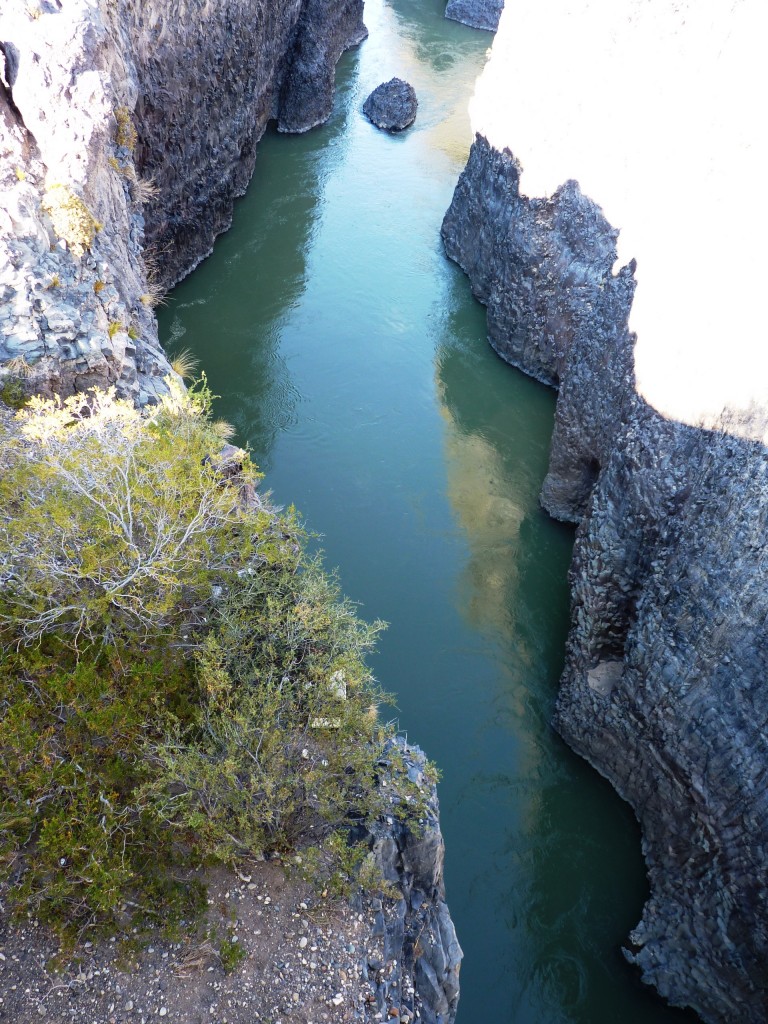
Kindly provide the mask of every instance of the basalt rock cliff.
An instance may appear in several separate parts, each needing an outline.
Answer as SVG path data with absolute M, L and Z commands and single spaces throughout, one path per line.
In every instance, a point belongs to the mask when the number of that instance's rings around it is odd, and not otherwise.
M 766 532 L 768 525 L 768 453 L 764 444 L 767 402 L 708 416 L 705 426 L 660 413 L 638 390 L 630 316 L 645 264 L 617 260 L 618 232 L 595 201 L 571 179 L 544 198 L 528 197 L 521 190 L 521 165 L 510 150 L 478 134 L 442 226 L 446 251 L 468 274 L 475 295 L 487 305 L 489 342 L 504 359 L 559 390 L 550 464 L 540 500 L 550 514 L 579 524 L 571 570 L 572 620 L 554 724 L 568 743 L 605 775 L 635 810 L 641 824 L 651 892 L 641 920 L 628 939 L 625 954 L 669 1002 L 693 1007 L 707 1022 L 757 1024 L 768 1021 L 768 693 L 764 684 L 768 667 L 768 591 L 765 586 Z
M 257 144 L 271 118 L 285 131 L 303 131 L 325 120 L 331 112 L 335 66 L 341 51 L 365 38 L 361 0 L 289 0 L 285 3 L 191 0 L 170 6 L 165 0 L 74 0 L 66 5 L 50 0 L 35 4 L 9 0 L 0 16 L 0 120 L 3 136 L 0 171 L 3 202 L 0 217 L 0 359 L 15 381 L 30 390 L 66 393 L 96 384 L 112 384 L 144 405 L 159 391 L 170 366 L 159 345 L 152 307 L 161 295 L 210 253 L 216 235 L 230 226 L 234 199 L 244 192 L 253 170 Z

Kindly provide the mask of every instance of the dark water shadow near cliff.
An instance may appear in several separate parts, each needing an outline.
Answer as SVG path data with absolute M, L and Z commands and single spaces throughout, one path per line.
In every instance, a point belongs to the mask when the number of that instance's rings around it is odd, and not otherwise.
M 569 622 L 569 598 L 565 581 L 575 529 L 550 519 L 539 506 L 538 495 L 547 466 L 555 393 L 501 362 L 484 342 L 485 310 L 477 303 L 467 306 L 468 283 L 458 269 L 445 298 L 448 309 L 436 347 L 436 382 L 442 410 L 449 499 L 467 538 L 469 553 L 458 583 L 456 599 L 464 621 L 493 639 L 502 650 L 487 722 L 480 728 L 484 743 L 454 805 L 444 807 L 445 828 L 451 831 L 454 813 L 475 823 L 465 841 L 454 839 L 448 876 L 456 917 L 461 923 L 462 897 L 476 906 L 488 903 L 489 877 L 494 878 L 495 901 L 484 908 L 487 925 L 487 959 L 464 964 L 463 980 L 473 1006 L 463 1005 L 458 1021 L 479 1020 L 476 992 L 481 992 L 490 1018 L 524 1024 L 615 1024 L 671 1024 L 698 1020 L 695 1014 L 671 1009 L 642 984 L 619 950 L 638 918 L 649 891 L 640 850 L 640 831 L 632 812 L 607 783 L 566 747 L 550 727 Z M 483 832 L 485 851 L 479 852 L 471 837 Z M 501 742 L 515 754 L 493 752 Z M 495 943 L 506 944 L 500 956 Z

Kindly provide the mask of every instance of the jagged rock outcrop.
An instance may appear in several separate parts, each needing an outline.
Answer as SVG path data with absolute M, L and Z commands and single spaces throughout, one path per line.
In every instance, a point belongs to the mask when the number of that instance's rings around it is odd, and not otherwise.
M 767 402 L 709 421 L 709 430 L 660 414 L 637 392 L 630 320 L 636 278 L 641 289 L 643 264 L 618 266 L 615 228 L 575 181 L 567 181 L 546 198 L 527 197 L 520 192 L 521 167 L 511 152 L 478 135 L 442 227 L 446 250 L 468 273 L 475 295 L 487 305 L 489 340 L 502 357 L 559 390 L 549 472 L 542 491 L 542 502 L 553 515 L 579 523 L 571 572 L 572 622 L 554 724 L 569 744 L 593 764 L 633 806 L 641 823 L 652 894 L 625 950 L 647 981 L 674 1004 L 692 1006 L 707 1022 L 761 1024 L 768 1020 L 768 738 L 768 694 L 763 686 L 768 664 L 768 594 L 764 584 L 765 532 L 768 527 L 768 452 L 764 446 Z
M 331 114 L 334 92 L 334 77 L 336 64 L 343 51 L 363 41 L 368 34 L 363 21 L 363 0 L 305 0 L 291 51 L 289 68 L 281 90 L 279 107 L 278 130 L 285 132 L 303 132 L 324 122 Z
M 469 274 L 475 294 L 488 305 L 489 340 L 505 359 L 560 388 L 550 464 L 541 499 L 556 516 L 580 522 L 571 573 L 573 597 L 572 628 L 554 724 L 572 747 L 591 761 L 635 808 L 642 826 L 652 894 L 628 953 L 648 981 L 672 1002 L 693 1006 L 708 1021 L 760 1022 L 767 1020 L 765 964 L 768 956 L 768 790 L 767 698 L 761 688 L 768 662 L 768 595 L 763 584 L 763 536 L 768 525 L 768 457 L 762 443 L 730 435 L 728 420 L 719 434 L 667 420 L 651 408 L 634 392 L 628 315 L 633 291 L 633 265 L 612 274 L 614 234 L 598 207 L 567 182 L 549 201 L 520 197 L 518 162 L 478 137 L 443 226 L 446 250 Z
M 34 18 L 29 7 L 18 0 L 8 0 L 0 17 L 0 33 L 5 67 L 0 95 L 4 150 L 0 160 L 0 185 L 3 197 L 0 225 L 0 287 L 1 291 L 0 360 L 12 383 L 47 393 L 66 393 L 94 385 L 115 384 L 142 403 L 152 399 L 170 367 L 159 345 L 141 252 L 142 220 L 135 198 L 136 182 L 128 173 L 127 151 L 116 145 L 113 111 L 119 105 L 111 87 L 111 65 L 117 58 L 99 11 L 77 1 L 61 9 L 42 3 Z
M 418 105 L 415 89 L 408 83 L 396 77 L 377 86 L 366 99 L 363 106 L 363 112 L 373 125 L 381 129 L 392 132 L 402 131 L 413 123 L 416 117 Z
M 424 752 L 398 738 L 390 743 L 379 763 L 382 778 L 390 795 L 392 814 L 375 826 L 371 839 L 375 861 L 385 881 L 397 887 L 402 896 L 386 913 L 379 903 L 372 934 L 381 941 L 381 958 L 363 965 L 375 994 L 375 1009 L 383 1020 L 391 1016 L 415 1018 L 427 1024 L 452 1024 L 458 1007 L 460 962 L 463 957 L 445 899 L 443 873 L 444 845 L 439 823 L 439 812 L 435 786 L 428 777 Z M 417 787 L 425 802 L 421 830 L 414 833 L 398 816 L 398 807 L 403 801 L 397 776 L 390 769 L 393 761 L 404 769 L 411 786 Z
M 445 16 L 450 19 L 458 21 L 471 27 L 491 31 L 496 31 L 504 4 L 504 0 L 449 0 L 446 7 Z
M 20 0 L 8 0 L 0 16 L 1 55 L 0 110 L 4 145 L 0 165 L 3 211 L 0 223 L 0 298 L 0 360 L 15 386 L 52 394 L 111 384 L 143 405 L 157 395 L 170 368 L 159 345 L 152 308 L 160 296 L 210 252 L 216 235 L 230 226 L 234 199 L 244 192 L 254 167 L 256 145 L 271 118 L 277 118 L 282 130 L 303 131 L 325 119 L 331 111 L 335 63 L 343 49 L 363 39 L 362 0 L 288 0 L 284 3 L 231 0 L 213 6 L 204 0 L 187 0 L 181 9 L 162 0 L 122 0 L 96 5 L 80 0 L 62 6 L 51 0 L 32 5 Z

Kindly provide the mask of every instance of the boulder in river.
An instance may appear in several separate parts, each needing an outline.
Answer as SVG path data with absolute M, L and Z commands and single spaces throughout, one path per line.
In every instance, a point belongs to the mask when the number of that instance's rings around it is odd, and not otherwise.
M 412 124 L 415 119 L 418 105 L 414 88 L 406 82 L 396 77 L 385 83 L 380 84 L 369 96 L 363 106 L 363 112 L 376 127 L 390 131 L 400 131 Z

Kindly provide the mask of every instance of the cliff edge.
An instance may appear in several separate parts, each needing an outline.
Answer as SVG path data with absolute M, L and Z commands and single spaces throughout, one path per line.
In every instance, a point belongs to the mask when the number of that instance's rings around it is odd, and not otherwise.
M 684 3 L 664 12 L 636 2 L 574 4 L 564 0 L 545 16 L 530 2 L 506 11 L 472 105 L 477 137 L 442 227 L 446 251 L 468 273 L 475 295 L 487 305 L 489 341 L 503 358 L 559 390 L 549 469 L 541 502 L 555 517 L 579 523 L 571 572 L 572 622 L 554 724 L 569 744 L 592 763 L 633 806 L 641 824 L 652 895 L 624 953 L 672 1004 L 692 1006 L 706 1021 L 757 1024 L 768 1020 L 768 877 L 765 864 L 768 841 L 766 643 L 768 600 L 763 581 L 768 504 L 764 346 L 754 344 L 762 321 L 749 283 L 756 268 L 746 254 L 740 308 L 732 306 L 733 251 L 751 254 L 766 222 L 766 203 L 758 196 L 739 229 L 727 211 L 733 181 L 751 181 L 761 165 L 742 102 L 759 67 L 752 62 L 758 5 L 747 2 L 717 17 Z M 559 72 L 531 91 L 540 37 Z M 710 78 L 696 96 L 688 73 L 710 59 Z M 713 156 L 712 129 L 723 126 L 722 145 Z M 623 67 L 628 85 L 605 91 Z M 670 141 L 669 153 L 660 153 L 657 140 Z
M 0 243 L 0 361 L 6 382 L 23 390 L 64 394 L 110 383 L 142 405 L 155 400 L 171 367 L 158 342 L 153 308 L 165 292 L 211 252 L 215 236 L 230 226 L 234 200 L 245 191 L 255 163 L 257 144 L 271 119 L 284 131 L 303 131 L 327 119 L 332 109 L 335 66 L 342 51 L 365 38 L 362 0 L 292 0 L 279 4 L 232 0 L 216 5 L 194 0 L 170 8 L 164 0 L 75 0 L 71 2 L 8 0 L 0 17 L 0 121 L 2 125 Z

